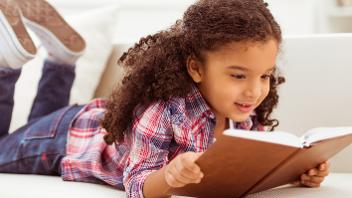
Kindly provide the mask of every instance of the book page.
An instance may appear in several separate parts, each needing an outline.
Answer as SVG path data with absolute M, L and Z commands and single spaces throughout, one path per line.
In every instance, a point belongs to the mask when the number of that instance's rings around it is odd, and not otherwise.
M 293 134 L 287 132 L 279 131 L 270 132 L 256 131 L 249 131 L 237 129 L 228 129 L 223 132 L 224 136 L 225 135 L 250 139 L 261 141 L 274 143 L 279 144 L 296 147 L 301 148 L 303 147 L 302 143 L 299 137 L 298 137 Z
M 352 133 L 352 127 L 321 127 L 319 128 L 314 128 L 309 130 L 300 137 L 301 141 L 304 142 L 305 145 L 309 145 L 314 142 L 318 142 L 319 141 L 328 139 L 342 136 L 347 135 L 351 135 Z

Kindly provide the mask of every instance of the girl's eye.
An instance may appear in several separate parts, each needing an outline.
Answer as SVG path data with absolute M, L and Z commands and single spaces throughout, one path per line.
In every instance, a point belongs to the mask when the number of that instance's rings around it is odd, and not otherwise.
M 264 75 L 263 74 L 262 79 L 269 80 L 271 76 L 272 75 Z
M 234 74 L 230 76 L 234 77 L 232 78 L 239 79 L 245 79 L 245 75 L 239 74 Z

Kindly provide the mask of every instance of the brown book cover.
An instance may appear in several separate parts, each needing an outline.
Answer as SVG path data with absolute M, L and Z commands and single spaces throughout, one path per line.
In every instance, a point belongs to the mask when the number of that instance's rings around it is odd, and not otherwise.
M 287 145 L 275 142 L 270 142 L 242 137 L 231 136 L 224 133 L 196 162 L 200 167 L 204 175 L 200 184 L 189 184 L 183 187 L 177 188 L 171 188 L 169 192 L 174 195 L 190 196 L 197 197 L 242 197 L 249 194 L 262 191 L 298 180 L 301 174 L 310 169 L 327 160 L 347 146 L 352 143 L 352 132 L 351 128 L 343 128 L 348 133 L 332 134 L 336 128 L 327 129 L 323 128 L 325 132 L 330 130 L 330 137 L 324 137 L 304 145 L 304 142 L 300 147 L 290 144 Z M 234 134 L 238 130 L 231 130 Z M 262 132 L 249 132 L 252 133 L 264 133 Z

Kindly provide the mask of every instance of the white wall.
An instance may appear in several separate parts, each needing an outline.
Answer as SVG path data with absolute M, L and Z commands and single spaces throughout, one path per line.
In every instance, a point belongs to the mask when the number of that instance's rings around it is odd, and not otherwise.
M 120 5 L 120 9 L 117 19 L 115 43 L 129 43 L 138 41 L 140 37 L 154 33 L 169 26 L 174 23 L 177 19 L 182 17 L 182 14 L 190 4 L 196 0 L 150 0 L 146 1 L 140 0 L 102 0 L 98 1 L 94 0 L 48 0 L 55 6 L 65 15 L 71 15 L 75 14 L 99 7 L 107 6 Z M 352 16 L 352 9 L 345 11 L 336 8 L 336 0 L 267 0 L 270 9 L 282 28 L 285 35 L 295 35 L 334 32 L 341 32 L 352 31 L 352 23 L 350 23 L 351 17 L 341 17 L 345 12 L 347 16 Z M 338 17 L 333 17 L 330 15 L 336 15 L 337 12 Z
M 153 5 L 149 5 L 143 3 L 138 6 L 138 4 L 127 6 L 122 6 L 120 16 L 118 20 L 117 35 L 116 42 L 119 43 L 126 40 L 130 42 L 134 41 L 144 35 L 152 33 L 169 26 L 174 23 L 175 20 L 182 17 L 182 14 L 193 1 L 192 0 L 186 1 L 182 1 L 178 0 L 177 2 L 170 3 L 170 1 L 161 1 Z M 316 13 L 315 11 L 317 0 L 268 0 L 269 6 L 282 28 L 284 34 L 308 34 L 315 33 L 316 29 L 315 18 Z
M 147 34 L 150 34 L 167 27 L 174 23 L 177 19 L 182 17 L 182 14 L 191 3 L 195 0 L 160 1 L 154 1 L 156 0 L 142 3 L 126 3 L 121 6 L 121 11 L 118 19 L 116 44 L 126 41 L 129 43 L 136 41 L 141 37 Z M 283 33 L 287 35 L 306 34 L 317 33 L 317 24 L 316 22 L 317 8 L 316 4 L 324 4 L 324 0 L 268 0 L 269 6 L 273 14 L 283 29 Z M 150 2 L 156 2 L 151 5 Z
M 284 34 L 309 34 L 314 33 L 316 28 L 315 25 L 315 6 L 317 2 L 316 0 L 267 0 L 269 7 L 273 14 L 276 19 L 281 26 Z

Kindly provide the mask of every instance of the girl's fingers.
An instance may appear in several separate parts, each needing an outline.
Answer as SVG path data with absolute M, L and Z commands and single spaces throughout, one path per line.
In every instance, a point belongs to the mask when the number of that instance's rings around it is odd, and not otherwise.
M 189 160 L 184 160 L 182 163 L 182 164 L 184 167 L 186 169 L 195 174 L 199 175 L 201 172 L 201 171 L 198 165 L 193 162 Z
M 320 170 L 316 169 L 318 168 L 314 168 L 312 169 L 311 169 L 306 173 L 310 176 L 319 176 L 323 177 L 328 175 L 329 174 L 329 170 L 328 169 Z
M 311 179 L 309 178 L 311 177 L 306 174 L 302 174 L 300 178 L 301 180 L 302 181 L 307 180 Z
M 317 166 L 317 168 L 313 168 L 307 171 L 306 174 L 302 174 L 300 180 L 301 178 L 301 183 L 306 186 L 313 187 L 319 187 L 320 185 L 323 181 L 326 175 L 327 176 L 329 173 L 329 167 L 330 165 L 328 161 L 322 163 Z
M 327 161 L 324 162 L 319 165 L 319 170 L 324 170 L 329 169 L 330 165 L 331 164 Z
M 186 153 L 182 154 L 175 159 L 168 165 L 166 166 L 168 167 L 165 176 L 165 178 L 170 186 L 176 187 L 180 187 L 190 183 L 198 183 L 200 182 L 203 175 L 198 165 L 194 163 L 195 161 L 202 153 L 196 153 L 188 152 L 190 153 Z
M 293 185 L 298 185 L 302 182 L 300 180 L 298 180 L 290 183 Z
M 324 177 L 318 176 L 309 176 L 305 174 L 302 174 L 301 177 L 301 181 L 303 182 L 308 181 L 306 182 L 321 183 L 324 179 Z
M 195 179 L 187 177 L 188 176 L 184 176 L 184 174 L 178 171 L 176 167 L 172 167 L 174 168 L 171 171 L 171 173 L 175 179 L 183 184 L 193 183 Z
M 166 182 L 167 182 L 169 186 L 174 187 L 181 187 L 185 185 L 180 181 L 172 174 L 168 172 L 167 172 L 165 176 Z
M 302 184 L 306 186 L 313 187 L 319 187 L 320 185 L 320 183 L 316 183 L 309 181 L 301 181 Z
M 328 176 L 329 172 L 329 170 L 323 170 L 325 171 L 320 171 L 315 175 L 318 176 L 323 177 Z
M 330 166 L 330 162 L 328 161 L 326 161 L 322 163 L 318 166 L 319 171 L 320 170 L 329 170 Z
M 198 176 L 202 175 L 200 168 L 197 164 L 195 164 L 196 159 L 202 154 L 200 153 L 186 153 L 189 154 L 180 159 L 182 165 L 187 169 L 195 174 L 199 175 Z
M 329 168 L 330 166 L 330 162 L 329 161 L 325 161 L 324 164 L 326 164 L 326 168 Z
M 175 167 L 178 174 L 183 177 L 193 181 L 194 180 L 198 180 L 200 178 L 199 174 L 196 173 L 192 171 L 188 168 L 183 165 L 182 162 L 179 162 L 175 164 Z
M 329 173 L 330 163 L 327 161 L 325 162 L 321 164 L 320 163 L 319 170 L 319 171 L 317 175 L 320 176 L 327 176 Z
M 324 177 L 317 176 L 313 176 L 309 179 L 311 180 L 307 180 L 314 183 L 319 183 L 319 184 L 323 182 L 324 178 Z
M 310 176 L 312 176 L 316 175 L 319 171 L 317 168 L 313 168 L 309 170 L 307 174 Z
M 323 170 L 317 170 L 315 174 L 313 175 L 318 176 L 324 177 L 327 176 L 329 173 L 329 169 L 325 169 Z
M 319 165 L 319 169 L 320 171 L 325 170 L 327 165 L 324 163 L 323 163 Z

